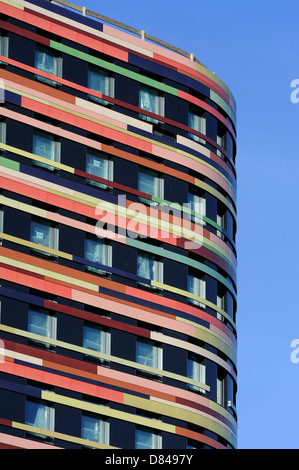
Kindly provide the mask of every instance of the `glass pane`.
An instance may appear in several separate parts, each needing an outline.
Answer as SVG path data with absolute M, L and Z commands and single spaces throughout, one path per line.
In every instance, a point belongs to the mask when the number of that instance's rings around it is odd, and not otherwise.
M 190 209 L 194 211 L 195 213 L 195 218 L 197 214 L 203 215 L 206 215 L 206 202 L 204 197 L 193 193 L 194 192 L 189 192 L 188 195 L 188 202 L 190 205 Z
M 33 136 L 33 153 L 40 156 L 54 161 L 55 159 L 55 144 L 54 137 L 52 136 L 36 132 Z
M 108 157 L 97 155 L 93 153 L 88 153 L 87 156 L 86 172 L 104 179 L 109 179 L 108 169 L 109 167 L 109 162 Z
M 105 352 L 104 349 L 104 344 L 103 339 L 104 333 L 100 328 L 96 328 L 85 326 L 84 325 L 83 336 L 83 347 L 99 352 Z
M 26 401 L 26 424 L 29 425 L 45 429 L 47 429 L 49 425 L 49 407 L 43 404 L 30 401 Z
M 107 251 L 108 247 L 104 243 L 104 242 L 99 239 L 86 238 L 85 245 L 85 258 L 90 261 L 97 263 L 106 265 L 108 264 L 107 255 Z
M 51 327 L 51 317 L 45 313 L 39 312 L 33 310 L 29 310 L 28 313 L 28 331 L 35 334 L 41 335 L 46 337 L 50 337 L 52 336 Z
M 157 91 L 149 88 L 143 87 L 140 88 L 139 99 L 139 106 L 143 109 L 156 114 L 159 114 L 159 96 Z
M 158 197 L 162 197 L 162 195 L 160 195 L 159 186 L 159 178 L 157 174 L 157 173 L 147 170 L 143 169 L 145 170 L 140 170 L 138 176 L 138 190 L 145 193 Z
M 104 439 L 103 432 L 103 423 L 100 419 L 93 417 L 85 415 L 82 415 L 82 431 L 81 429 L 83 439 L 91 440 L 96 442 L 103 443 L 103 437 Z
M 150 367 L 159 368 L 159 351 L 158 347 L 153 344 L 152 342 L 143 340 L 143 341 L 139 340 L 138 342 L 137 340 L 136 355 L 136 361 L 139 363 Z
M 51 237 L 51 232 L 52 228 L 50 224 L 37 222 L 32 220 L 31 225 L 31 231 L 30 238 L 31 242 L 39 244 L 50 248 L 54 248 L 53 243 L 53 237 Z
M 145 253 L 141 253 L 143 254 L 138 254 L 137 261 L 137 275 L 144 278 L 159 282 L 161 281 L 162 274 L 160 272 L 160 262 L 156 259 L 154 255 L 152 255 Z
M 49 51 L 38 49 L 35 53 L 35 68 L 54 75 L 57 75 L 57 61 L 55 56 Z
M 109 77 L 107 72 L 105 71 L 94 69 L 90 69 L 88 75 L 88 87 L 91 89 L 104 94 L 106 95 L 110 95 L 109 90 Z
M 135 441 L 136 441 L 135 445 L 136 449 L 152 449 L 154 448 L 153 443 L 153 435 L 154 434 L 149 431 L 144 430 L 140 429 L 136 429 L 135 436 Z

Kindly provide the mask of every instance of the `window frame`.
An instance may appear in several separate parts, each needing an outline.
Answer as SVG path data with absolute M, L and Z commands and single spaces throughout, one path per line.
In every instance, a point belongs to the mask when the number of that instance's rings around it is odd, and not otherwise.
M 37 44 L 35 48 L 34 64 L 34 68 L 41 71 L 57 77 L 58 78 L 62 78 L 62 57 L 54 51 L 46 46 Z M 51 72 L 42 68 L 38 67 L 38 53 L 49 55 L 53 60 L 53 68 Z M 35 75 L 35 79 L 48 85 L 56 87 L 60 87 L 60 83 L 56 81 L 40 75 L 37 72 Z
M 55 428 L 55 410 L 53 405 L 44 400 L 33 397 L 29 396 L 31 397 L 26 397 L 25 414 L 25 424 L 29 426 L 38 427 L 38 428 L 53 432 Z M 45 426 L 36 425 L 31 422 L 32 421 L 28 422 L 29 420 L 27 416 L 29 413 L 29 411 L 28 404 L 40 406 L 39 410 L 43 409 L 45 414 L 48 414 L 48 416 L 45 416 Z M 37 435 L 42 438 L 47 438 L 48 436 L 41 434 Z
M 207 224 L 206 223 L 203 219 L 203 217 L 206 217 L 206 211 L 207 207 L 206 200 L 206 194 L 204 190 L 196 189 L 198 188 L 190 187 L 188 193 L 188 204 L 190 204 L 190 208 L 193 212 L 194 210 L 195 215 L 191 215 L 191 221 L 198 224 L 203 225 Z M 199 217 L 195 214 L 201 215 L 201 217 Z
M 48 248 L 52 250 L 58 251 L 59 245 L 59 232 L 58 227 L 54 226 L 52 222 L 37 216 L 32 215 L 30 225 L 30 241 L 42 247 Z M 41 244 L 35 241 L 32 235 L 32 228 L 33 224 L 38 224 L 49 228 L 49 245 L 45 244 Z M 41 253 L 44 255 L 49 256 L 53 256 L 53 254 L 44 250 L 36 248 L 31 248 L 35 252 Z
M 103 152 L 92 149 L 87 149 L 86 156 L 86 173 L 113 182 L 113 161 L 111 157 Z M 97 166 L 89 162 L 89 158 L 97 159 L 107 163 L 106 176 L 100 176 L 95 173 L 90 171 L 90 166 Z M 90 179 L 86 179 L 86 183 L 93 186 L 97 187 L 101 189 L 112 189 L 112 187 L 106 184 Z
M 140 337 L 136 337 L 136 363 L 140 364 L 141 366 L 145 366 L 160 370 L 162 371 L 163 367 L 163 350 L 161 345 L 155 341 L 146 338 Z M 138 348 L 145 345 L 150 347 L 153 354 L 152 359 L 145 355 L 141 355 Z M 152 361 L 153 365 L 150 365 L 146 363 L 148 360 Z M 149 374 L 155 374 L 148 371 L 142 371 Z M 139 359 L 144 357 L 144 361 L 142 363 Z
M 202 134 L 207 135 L 207 114 L 205 110 L 199 110 L 201 109 L 193 110 L 195 109 L 190 109 L 188 115 L 188 127 L 189 127 Z M 201 145 L 206 145 L 206 140 L 200 137 L 195 134 L 189 132 L 188 137 L 198 143 L 203 144 Z
M 146 251 L 141 250 L 137 250 L 137 276 L 152 281 L 163 284 L 163 262 L 160 258 L 159 256 L 153 254 Z M 153 269 L 150 274 L 153 273 L 153 276 L 148 277 L 142 274 L 140 265 L 142 261 L 143 260 L 153 261 Z
M 205 359 L 198 356 L 194 354 L 190 353 L 187 360 L 187 377 L 203 384 L 206 384 L 206 368 Z M 206 390 L 202 388 L 192 384 L 188 384 L 188 390 L 205 395 L 206 394 Z
M 205 300 L 208 300 L 206 299 L 207 287 L 206 283 L 207 285 L 206 275 L 203 273 L 198 272 L 196 276 L 192 273 L 188 273 L 188 292 Z M 198 300 L 192 298 L 188 298 L 188 302 L 194 305 L 203 309 L 206 309 L 206 304 L 203 303 Z M 190 288 L 191 284 L 193 286 L 191 290 Z
M 60 163 L 61 159 L 61 143 L 59 139 L 54 135 L 48 132 L 38 129 L 34 129 L 32 139 L 32 153 L 43 158 L 56 163 Z M 46 140 L 50 144 L 51 148 L 51 157 L 53 153 L 53 158 L 49 158 L 46 156 L 36 152 L 37 144 L 35 142 L 35 138 L 40 138 Z M 57 168 L 50 165 L 50 164 L 34 160 L 33 163 L 36 166 L 52 171 L 57 171 Z M 39 147 L 43 147 L 40 144 Z
M 90 441 L 91 443 L 94 442 L 106 445 L 109 445 L 110 439 L 110 424 L 108 419 L 104 419 L 101 415 L 98 415 L 94 413 L 85 411 L 82 411 L 81 418 L 81 438 Z M 87 418 L 94 421 L 94 422 L 98 421 L 99 427 L 100 427 L 104 428 L 101 430 L 97 432 L 104 434 L 103 435 L 103 439 L 93 439 L 89 438 L 84 435 L 84 429 L 88 429 L 89 428 L 84 428 L 84 421 L 85 417 L 87 420 Z M 89 433 L 92 433 L 93 431 L 88 430 Z M 101 438 L 102 437 L 100 434 L 99 438 Z
M 135 430 L 135 449 L 147 449 L 145 450 L 152 449 L 158 449 L 156 450 L 162 449 L 162 437 L 160 433 L 148 427 L 139 425 L 136 425 Z M 146 433 L 150 435 L 152 439 L 152 445 L 150 446 L 145 446 L 139 447 L 137 444 L 137 436 L 139 432 L 141 432 Z
M 9 38 L 7 34 L 3 31 L 1 31 L 0 34 L 0 55 L 1 55 L 8 58 L 9 56 Z M 0 66 L 4 66 L 7 65 L 7 62 L 0 60 Z
M 91 234 L 86 234 L 84 244 L 84 258 L 86 262 L 85 265 L 85 270 L 98 274 L 103 275 L 109 275 L 111 274 L 109 270 L 112 265 L 112 245 L 108 240 L 100 238 L 95 235 Z M 91 259 L 87 256 L 88 252 L 88 241 L 102 247 L 104 260 L 101 261 L 106 261 L 106 263 L 104 262 L 95 261 Z M 96 266 L 102 265 L 109 269 L 102 269 Z M 90 263 L 92 264 L 88 264 L 88 260 Z
M 162 117 L 164 117 L 165 111 L 165 100 L 163 96 L 160 91 L 150 86 L 143 84 L 139 84 L 139 98 L 138 105 L 140 109 Z M 143 105 L 143 95 L 146 93 L 154 98 L 156 102 L 154 111 Z M 154 124 L 164 124 L 160 120 L 140 113 L 139 116 L 141 119 Z
M 148 194 L 157 198 L 162 199 L 164 198 L 164 179 L 162 175 L 158 172 L 149 168 L 145 167 L 139 167 L 138 170 L 138 191 Z M 141 180 L 142 175 L 146 175 L 150 177 L 152 177 L 153 181 L 152 190 L 150 191 L 146 190 L 146 188 L 142 188 L 142 185 L 146 185 L 149 183 L 143 182 Z M 143 201 L 147 201 L 146 199 L 141 197 L 140 199 Z M 155 185 L 157 185 L 157 188 L 155 188 Z
M 115 83 L 114 76 L 108 71 L 94 65 L 89 65 L 88 70 L 87 85 L 90 90 L 95 91 L 109 97 L 113 98 L 115 93 Z M 106 82 L 107 79 L 107 83 L 105 83 L 104 88 L 108 87 L 107 88 L 108 93 L 101 91 L 101 90 L 91 86 L 91 74 L 93 73 L 104 78 Z M 98 104 L 107 106 L 112 104 L 112 103 L 102 98 L 100 98 L 91 94 L 88 94 L 88 99 Z
M 85 358 L 89 358 L 93 356 L 92 351 L 107 355 L 111 355 L 111 334 L 109 329 L 97 324 L 92 324 L 88 322 L 84 322 L 83 329 L 83 333 L 82 342 L 83 348 L 90 350 L 92 352 L 89 354 L 85 354 Z M 94 347 L 95 348 L 88 347 L 88 342 L 93 342 L 85 336 L 88 330 L 93 330 L 94 333 L 98 332 L 101 338 L 100 341 L 100 348 Z M 110 362 L 105 359 L 94 357 L 96 358 L 103 364 L 107 365 Z

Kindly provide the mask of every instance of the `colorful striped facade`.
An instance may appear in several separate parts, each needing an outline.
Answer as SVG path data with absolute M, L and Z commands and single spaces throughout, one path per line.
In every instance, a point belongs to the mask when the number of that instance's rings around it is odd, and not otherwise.
M 0 76 L 4 90 L 0 111 L 0 172 L 1 184 L 0 229 L 1 311 L 0 336 L 0 448 L 84 448 L 119 449 L 150 448 L 172 449 L 235 448 L 237 433 L 236 396 L 236 234 L 235 103 L 232 94 L 222 81 L 197 61 L 106 24 L 44 0 L 1 0 L 0 5 Z

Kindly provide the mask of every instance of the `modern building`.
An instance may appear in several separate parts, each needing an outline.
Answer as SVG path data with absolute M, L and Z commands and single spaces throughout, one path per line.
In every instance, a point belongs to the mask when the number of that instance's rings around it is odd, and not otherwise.
M 150 37 L 143 31 L 138 31 L 62 0 L 52 3 L 45 0 L 0 0 L 0 77 L 3 91 L 0 107 L 0 224 L 0 296 L 1 300 L 0 345 L 0 448 L 203 449 L 235 448 L 237 444 L 236 382 L 236 170 L 236 119 L 234 98 L 225 84 L 190 54 Z

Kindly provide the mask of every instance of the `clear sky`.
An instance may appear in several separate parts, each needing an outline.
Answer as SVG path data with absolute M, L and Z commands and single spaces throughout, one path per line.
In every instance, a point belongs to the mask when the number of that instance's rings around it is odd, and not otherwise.
M 104 2 L 93 0 L 72 0 L 77 4 L 139 29 L 190 52 L 229 86 L 237 100 L 238 146 L 238 241 L 238 384 L 239 448 L 250 449 L 299 448 L 299 435 L 297 430 L 299 419 L 299 364 L 291 362 L 291 341 L 299 337 L 299 305 L 296 300 L 299 289 L 298 273 L 299 253 L 297 238 L 299 231 L 299 219 L 297 215 L 299 196 L 298 178 L 299 174 L 298 140 L 299 136 L 299 103 L 291 102 L 291 82 L 299 77 L 299 2 L 292 0 L 252 0 L 248 2 L 237 0 L 143 0 L 112 0 Z

